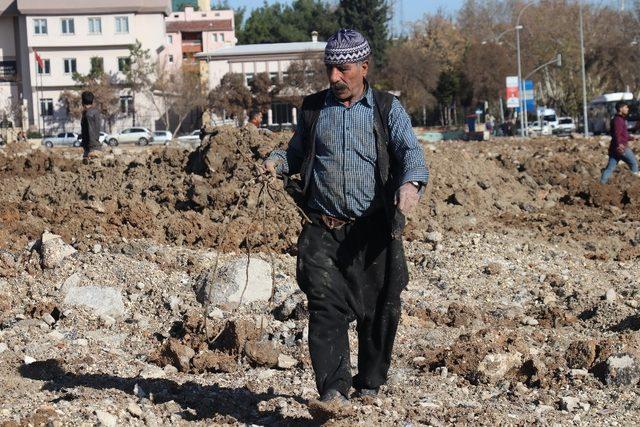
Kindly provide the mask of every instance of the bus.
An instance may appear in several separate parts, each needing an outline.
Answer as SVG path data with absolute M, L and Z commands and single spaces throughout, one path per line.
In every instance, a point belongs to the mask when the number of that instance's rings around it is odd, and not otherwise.
M 610 120 L 615 114 L 615 104 L 620 101 L 625 100 L 629 105 L 629 114 L 627 117 L 627 126 L 629 130 L 634 130 L 640 118 L 640 102 L 634 99 L 632 93 L 628 92 L 618 92 L 614 93 L 606 93 L 595 98 L 589 103 L 588 110 L 588 117 L 589 129 L 594 135 L 607 134 L 610 132 Z

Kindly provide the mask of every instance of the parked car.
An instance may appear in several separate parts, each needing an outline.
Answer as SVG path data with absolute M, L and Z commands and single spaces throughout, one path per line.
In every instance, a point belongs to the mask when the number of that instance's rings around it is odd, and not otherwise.
M 109 145 L 116 146 L 122 143 L 134 143 L 138 145 L 146 145 L 153 142 L 153 134 L 149 129 L 141 127 L 134 127 L 125 129 L 120 132 L 109 137 L 108 140 Z
M 546 121 L 542 121 L 542 126 L 539 121 L 535 121 L 531 123 L 530 122 L 528 129 L 530 134 L 541 135 L 551 135 L 552 133 L 552 129 L 551 125 L 547 122 Z
M 177 138 L 179 142 L 198 143 L 201 141 L 200 136 L 201 131 L 199 130 L 195 130 L 189 134 L 181 136 Z
M 57 134 L 57 136 L 45 136 L 42 140 L 42 145 L 50 148 L 57 145 L 60 146 L 76 146 L 76 147 L 80 145 L 78 139 L 79 135 L 73 132 L 64 132 Z
M 166 131 L 157 131 L 153 132 L 153 139 L 154 143 L 163 144 L 167 144 L 173 140 L 173 136 L 172 132 L 168 131 L 164 130 Z
M 571 117 L 560 117 L 558 120 L 558 125 L 554 130 L 554 134 L 567 135 L 572 133 L 576 131 L 576 125 Z

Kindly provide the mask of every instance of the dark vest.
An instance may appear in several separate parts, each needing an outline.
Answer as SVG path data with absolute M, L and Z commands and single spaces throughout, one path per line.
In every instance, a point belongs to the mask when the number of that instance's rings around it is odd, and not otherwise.
M 404 227 L 405 218 L 399 210 L 395 208 L 394 197 L 399 184 L 400 169 L 394 156 L 390 154 L 389 149 L 390 136 L 388 119 L 394 96 L 388 93 L 372 89 L 374 101 L 374 134 L 376 142 L 377 162 L 376 170 L 378 183 L 382 191 L 387 219 L 391 226 L 393 238 L 399 238 Z M 304 159 L 301 167 L 299 180 L 289 178 L 285 180 L 285 188 L 302 209 L 306 209 L 306 201 L 313 171 L 313 164 L 316 152 L 315 142 L 316 126 L 321 110 L 324 105 L 328 90 L 327 89 L 304 98 L 299 119 L 302 131 L 302 142 L 304 153 Z

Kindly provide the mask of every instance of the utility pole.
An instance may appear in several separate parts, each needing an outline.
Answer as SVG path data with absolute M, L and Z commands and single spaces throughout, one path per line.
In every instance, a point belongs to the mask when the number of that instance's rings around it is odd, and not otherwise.
M 523 100 L 524 90 L 524 86 L 522 80 L 521 64 L 520 43 L 520 32 L 521 26 L 518 25 L 515 27 L 516 31 L 516 36 L 517 58 L 517 66 L 519 97 L 520 122 L 521 132 L 521 137 L 525 137 L 525 132 L 524 125 L 525 127 L 524 118 Z
M 587 104 L 586 72 L 585 67 L 584 39 L 583 22 L 583 0 L 579 0 L 579 21 L 580 37 L 581 59 L 582 88 L 583 92 L 583 109 L 584 131 L 584 136 L 588 138 L 589 131 L 588 127 Z

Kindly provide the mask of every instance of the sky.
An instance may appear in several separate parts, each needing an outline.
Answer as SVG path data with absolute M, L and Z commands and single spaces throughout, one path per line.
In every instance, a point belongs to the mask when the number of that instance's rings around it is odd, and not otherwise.
M 423 17 L 424 14 L 436 12 L 440 7 L 444 12 L 452 13 L 459 9 L 464 0 L 395 0 L 396 4 L 396 14 L 400 14 L 399 4 L 402 2 L 402 9 L 405 22 L 414 21 Z M 229 3 L 232 7 L 240 6 L 246 6 L 248 11 L 252 9 L 263 5 L 264 0 L 230 0 Z M 280 0 L 281 3 L 290 3 L 292 0 Z M 270 4 L 276 2 L 276 0 L 266 0 Z

